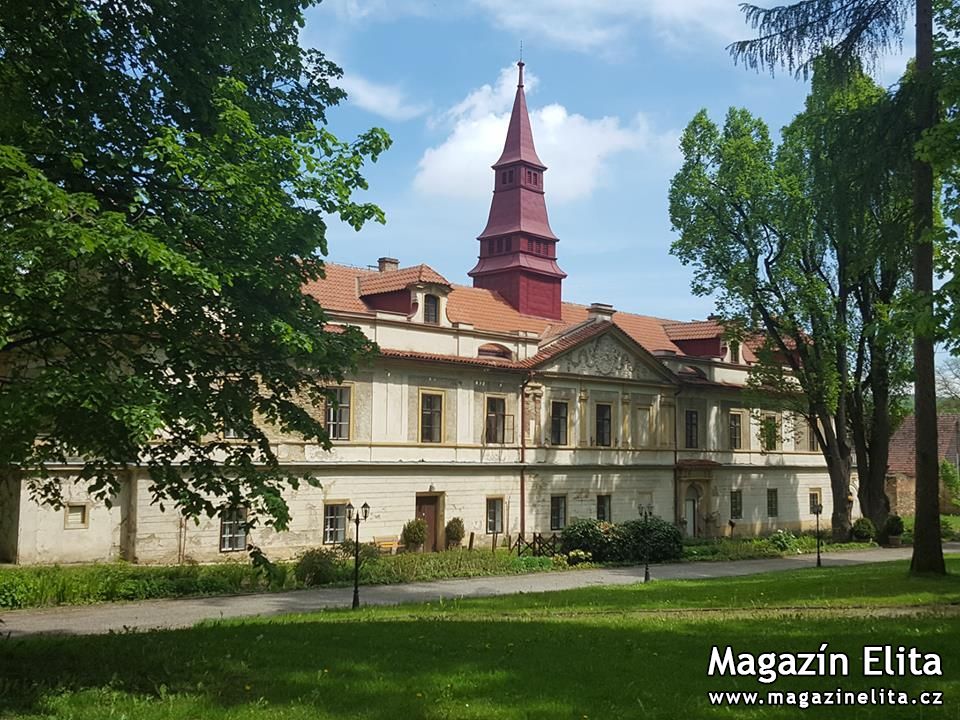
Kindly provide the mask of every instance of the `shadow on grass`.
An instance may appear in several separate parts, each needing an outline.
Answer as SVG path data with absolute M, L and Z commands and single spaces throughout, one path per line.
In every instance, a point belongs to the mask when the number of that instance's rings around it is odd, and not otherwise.
M 749 678 L 707 678 L 706 673 L 711 645 L 732 645 L 737 651 L 816 651 L 822 641 L 851 656 L 851 678 L 789 678 L 774 689 L 835 688 L 839 683 L 855 689 L 884 683 L 860 677 L 860 653 L 864 643 L 900 643 L 943 654 L 947 677 L 939 679 L 896 678 L 887 683 L 904 690 L 935 687 L 955 697 L 958 690 L 954 643 L 960 620 L 935 618 L 843 620 L 782 619 L 775 622 L 641 620 L 609 616 L 580 620 L 479 620 L 441 615 L 414 620 L 365 611 L 355 614 L 340 612 L 167 632 L 74 638 L 43 637 L 0 642 L 0 717 L 18 713 L 87 718 L 121 715 L 140 718 L 262 718 L 271 717 L 399 719 L 457 717 L 539 718 L 704 717 L 715 711 L 706 702 L 707 690 L 768 689 Z M 842 717 L 868 717 L 876 708 L 857 708 Z M 916 707 L 885 717 L 919 717 Z M 837 717 L 810 709 L 804 717 Z M 777 717 L 793 717 L 788 708 Z M 729 717 L 730 708 L 715 712 Z

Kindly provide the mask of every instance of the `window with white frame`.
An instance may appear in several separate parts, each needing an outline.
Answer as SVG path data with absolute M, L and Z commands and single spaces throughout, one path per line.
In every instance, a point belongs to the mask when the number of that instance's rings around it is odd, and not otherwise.
M 562 446 L 567 444 L 568 440 L 568 428 L 569 406 L 567 402 L 563 401 L 552 401 L 551 406 L 551 432 L 550 437 L 552 445 L 557 445 Z
M 502 397 L 487 397 L 486 402 L 486 417 L 485 440 L 487 444 L 503 444 L 506 440 L 506 427 L 507 423 L 506 410 L 506 400 Z
M 421 393 L 421 408 L 420 441 L 424 443 L 442 443 L 443 405 L 443 395 L 439 393 L 425 393 Z
M 346 534 L 346 503 L 333 503 L 324 505 L 323 543 L 327 544 L 333 544 L 345 542 Z
M 808 501 L 809 499 L 809 513 L 812 515 L 820 514 L 821 508 L 821 493 L 820 489 L 814 489 L 809 492 Z
M 729 416 L 728 431 L 728 445 L 730 450 L 739 450 L 742 448 L 743 428 L 743 415 L 738 412 L 730 412 Z
M 503 518 L 504 502 L 503 498 L 486 498 L 486 534 L 503 533 Z
M 326 426 L 330 439 L 346 441 L 350 440 L 352 387 L 338 387 L 329 389 L 330 396 L 326 410 Z
M 550 530 L 561 530 L 566 526 L 567 518 L 567 499 L 565 495 L 553 495 L 551 499 L 550 526 Z
M 428 294 L 424 298 L 424 322 L 430 324 L 439 324 L 439 299 L 436 295 Z
M 245 550 L 247 531 L 246 523 L 247 519 L 247 510 L 243 508 L 227 508 L 221 511 L 220 540 L 220 552 L 232 552 Z

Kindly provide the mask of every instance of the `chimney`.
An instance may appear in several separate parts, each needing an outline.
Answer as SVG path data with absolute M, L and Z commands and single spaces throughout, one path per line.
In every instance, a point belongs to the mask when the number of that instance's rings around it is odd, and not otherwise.
M 588 313 L 588 319 L 593 322 L 608 322 L 612 321 L 613 316 L 616 312 L 612 305 L 601 303 L 593 303 L 589 306 Z
M 380 257 L 378 260 L 378 269 L 381 273 L 394 271 L 398 270 L 399 264 L 399 259 L 388 257 Z

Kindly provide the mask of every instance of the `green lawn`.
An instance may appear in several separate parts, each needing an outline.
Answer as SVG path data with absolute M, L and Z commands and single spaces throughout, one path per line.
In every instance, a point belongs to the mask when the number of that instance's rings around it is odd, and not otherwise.
M 960 650 L 956 644 L 960 633 L 960 557 L 948 559 L 953 575 L 944 579 L 907 577 L 905 563 L 814 569 L 719 580 L 661 582 L 428 605 L 330 612 L 265 620 L 208 624 L 191 630 L 78 638 L 48 637 L 0 641 L 0 717 L 176 719 L 357 718 L 401 720 L 408 718 L 677 718 L 724 717 L 887 718 L 960 718 Z M 944 691 L 944 707 L 756 708 L 712 708 L 705 697 L 708 690 L 823 690 L 843 688 L 887 687 L 908 692 Z M 736 651 L 816 651 L 823 642 L 851 656 L 850 678 L 785 678 L 769 688 L 747 677 L 705 677 L 711 645 L 732 645 Z M 863 644 L 900 644 L 942 654 L 943 678 L 863 678 L 859 669 Z

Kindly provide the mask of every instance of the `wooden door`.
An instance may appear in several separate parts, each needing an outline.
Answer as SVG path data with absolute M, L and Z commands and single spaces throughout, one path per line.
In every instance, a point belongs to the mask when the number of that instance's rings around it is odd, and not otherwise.
M 418 496 L 416 499 L 416 517 L 421 518 L 426 522 L 427 528 L 426 540 L 424 544 L 424 551 L 433 552 L 438 549 L 438 496 Z

